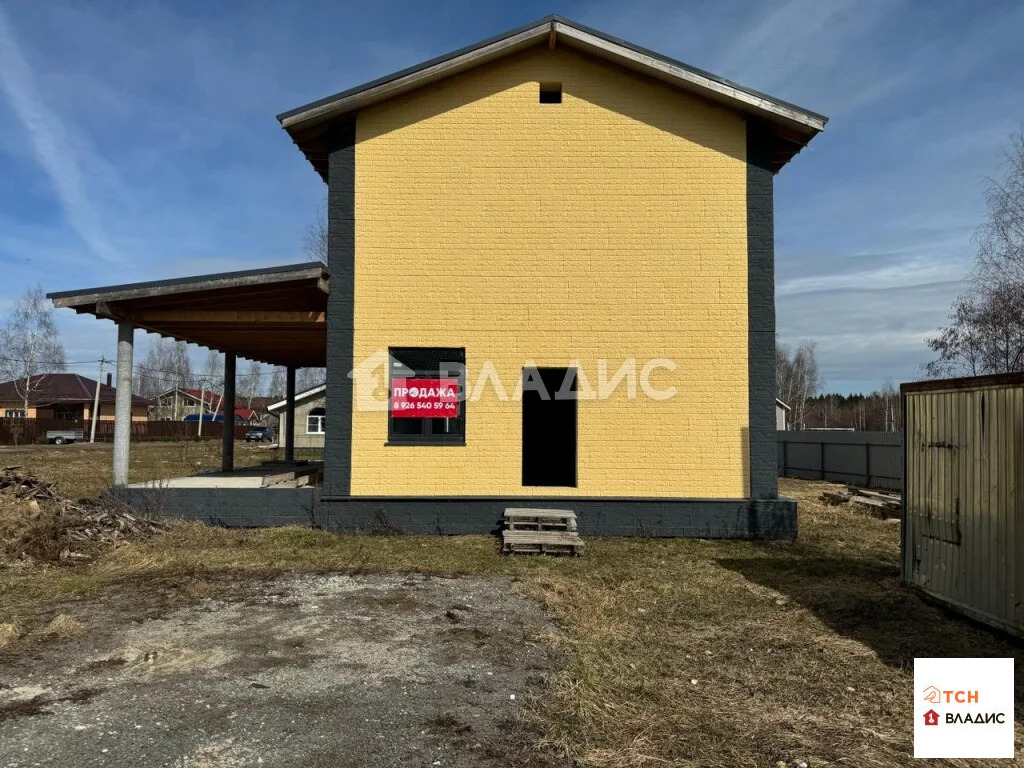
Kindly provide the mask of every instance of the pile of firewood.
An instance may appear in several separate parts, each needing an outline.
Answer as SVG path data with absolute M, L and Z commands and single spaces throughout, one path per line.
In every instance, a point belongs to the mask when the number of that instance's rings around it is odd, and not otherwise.
M 61 561 L 90 559 L 90 555 L 76 550 L 85 542 L 96 542 L 118 546 L 127 541 L 147 538 L 167 529 L 167 525 L 158 521 L 137 515 L 127 505 L 111 500 L 77 502 L 61 495 L 52 483 L 41 480 L 18 466 L 8 466 L 0 470 L 0 493 L 29 504 L 31 508 L 46 518 L 46 525 L 36 525 L 34 538 L 44 535 L 51 540 L 47 542 L 34 541 L 32 549 L 37 552 L 53 552 Z
M 25 500 L 35 499 L 40 500 L 55 501 L 59 499 L 52 483 L 45 482 L 28 473 L 21 471 L 21 466 L 6 466 L 0 473 L 0 490 L 9 494 L 18 499 Z
M 827 505 L 834 506 L 850 503 L 859 505 L 876 516 L 885 519 L 899 519 L 902 507 L 900 494 L 898 494 L 869 490 L 848 486 L 845 490 L 835 491 L 824 491 L 821 495 L 821 501 Z

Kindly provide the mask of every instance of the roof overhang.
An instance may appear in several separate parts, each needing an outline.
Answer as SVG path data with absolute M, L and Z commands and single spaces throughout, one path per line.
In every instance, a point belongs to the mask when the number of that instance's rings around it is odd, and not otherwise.
M 528 48 L 544 46 L 550 49 L 562 46 L 598 56 L 641 74 L 764 120 L 775 126 L 779 141 L 773 159 L 774 170 L 778 170 L 825 127 L 827 117 L 732 82 L 657 53 L 609 36 L 558 16 L 552 16 L 534 23 L 278 115 L 278 120 L 321 175 L 326 179 L 326 157 L 329 150 L 328 126 L 365 107 L 389 99 Z
M 295 395 L 294 402 L 296 403 L 315 398 L 326 393 L 326 384 L 322 384 L 306 390 Z M 285 409 L 288 401 L 285 399 L 273 403 L 267 406 L 268 412 L 275 413 Z
M 326 268 L 320 261 L 269 268 L 50 293 L 54 306 L 117 321 L 129 321 L 146 331 L 273 365 L 301 367 L 323 367 L 326 363 L 326 315 L 329 280 Z

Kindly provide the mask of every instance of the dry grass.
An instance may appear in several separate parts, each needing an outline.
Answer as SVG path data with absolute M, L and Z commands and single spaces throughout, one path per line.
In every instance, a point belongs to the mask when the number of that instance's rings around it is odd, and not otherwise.
M 92 498 L 109 488 L 112 469 L 112 446 L 108 444 L 73 444 L 64 446 L 46 445 L 32 445 L 0 449 L 0 466 L 20 465 L 30 469 L 43 480 L 55 482 L 64 493 L 74 498 Z M 220 468 L 220 443 L 217 439 L 204 441 L 146 442 L 133 443 L 131 453 L 130 481 L 135 482 L 167 478 Z M 260 444 L 235 443 L 235 465 L 240 467 L 255 464 L 278 455 L 279 451 Z
M 572 663 L 530 707 L 549 744 L 588 766 L 774 766 L 778 760 L 871 768 L 912 765 L 912 665 L 914 656 L 1021 656 L 1019 645 L 929 604 L 898 582 L 898 526 L 816 501 L 824 484 L 783 480 L 783 492 L 800 500 L 800 539 L 776 543 L 669 540 L 590 539 L 583 559 L 501 557 L 493 540 L 485 537 L 343 536 L 297 528 L 239 531 L 183 523 L 152 540 L 129 544 L 79 569 L 23 565 L 0 573 L 0 622 L 18 623 L 23 638 L 51 617 L 60 601 L 114 589 L 126 595 L 173 594 L 184 600 L 208 594 L 211 584 L 230 575 L 266 576 L 293 571 L 492 573 L 514 576 L 516 588 L 542 602 L 567 631 L 551 639 L 572 651 Z M 949 760 L 934 764 L 964 767 L 972 762 Z M 1018 750 L 1023 746 L 1018 710 Z

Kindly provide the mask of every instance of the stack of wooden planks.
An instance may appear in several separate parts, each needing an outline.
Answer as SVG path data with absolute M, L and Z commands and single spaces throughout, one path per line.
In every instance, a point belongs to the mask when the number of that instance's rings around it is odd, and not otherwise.
M 504 513 L 504 529 L 502 533 L 502 550 L 507 553 L 559 554 L 582 555 L 584 544 L 577 531 L 576 514 L 570 510 L 518 508 L 507 508 Z
M 280 488 L 303 487 L 310 484 L 317 485 L 322 481 L 322 464 L 307 461 L 289 462 L 277 462 L 265 461 L 261 465 L 269 469 L 280 469 L 272 474 L 264 475 L 262 482 L 262 487 L 273 487 Z
M 870 510 L 875 516 L 885 519 L 900 517 L 902 505 L 900 495 L 892 493 L 864 489 L 848 486 L 845 490 L 825 491 L 821 494 L 821 501 L 827 505 L 833 506 L 850 503 L 858 505 Z

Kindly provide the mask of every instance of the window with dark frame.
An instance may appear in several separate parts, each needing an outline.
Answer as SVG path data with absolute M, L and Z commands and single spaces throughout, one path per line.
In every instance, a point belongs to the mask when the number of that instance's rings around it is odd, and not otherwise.
M 465 348 L 410 348 L 389 348 L 389 399 L 388 442 L 393 444 L 448 445 L 461 445 L 465 443 L 465 355 Z M 395 416 L 393 408 L 394 383 L 396 379 L 455 379 L 458 383 L 459 399 L 457 405 L 458 416 L 449 418 Z

